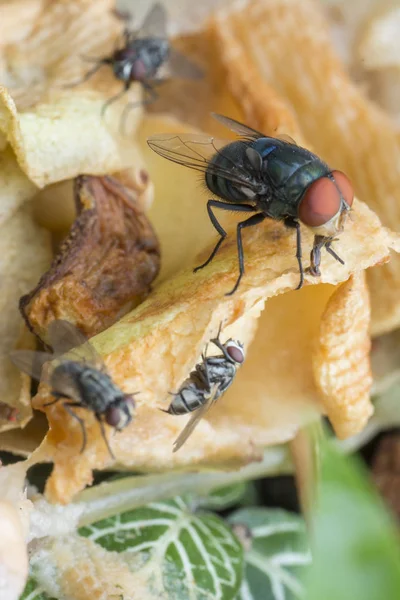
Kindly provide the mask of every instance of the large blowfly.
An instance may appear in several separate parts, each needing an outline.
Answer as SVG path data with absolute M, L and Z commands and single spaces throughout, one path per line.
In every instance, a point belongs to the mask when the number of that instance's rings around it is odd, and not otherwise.
M 202 354 L 202 360 L 189 375 L 176 393 L 172 394 L 174 398 L 166 412 L 172 415 L 180 415 L 193 413 L 187 424 L 175 441 L 173 451 L 176 452 L 184 444 L 195 428 L 200 420 L 216 401 L 228 388 L 233 383 L 237 369 L 244 361 L 244 352 L 242 344 L 238 341 L 229 339 L 223 344 L 220 339 L 222 323 L 216 338 L 210 340 L 222 353 L 213 357 Z
M 194 64 L 170 45 L 167 35 L 167 16 L 164 7 L 156 3 L 150 10 L 144 20 L 139 30 L 133 31 L 126 27 L 123 34 L 123 42 L 110 55 L 95 59 L 87 59 L 95 62 L 94 67 L 88 71 L 82 79 L 71 86 L 88 81 L 104 64 L 111 67 L 115 77 L 123 83 L 123 87 L 119 93 L 108 100 L 103 107 L 103 114 L 108 106 L 125 94 L 134 82 L 139 82 L 144 90 L 144 100 L 141 104 L 148 104 L 157 99 L 158 95 L 155 87 L 166 80 L 162 72 L 164 67 L 168 78 L 174 76 L 185 79 L 198 79 L 202 77 L 202 71 Z M 124 121 L 130 109 L 135 107 L 138 103 L 130 103 L 125 107 L 122 119 Z M 128 15 L 122 18 L 128 19 Z
M 38 380 L 43 381 L 51 387 L 51 394 L 55 399 L 43 406 L 48 406 L 61 401 L 65 409 L 80 425 L 82 432 L 82 441 L 81 454 L 84 450 L 87 442 L 85 422 L 74 410 L 84 408 L 93 412 L 100 426 L 103 439 L 112 458 L 115 458 L 108 442 L 105 430 L 104 423 L 119 431 L 123 429 L 132 421 L 135 405 L 133 394 L 125 394 L 111 379 L 101 358 L 87 339 L 75 326 L 64 320 L 55 320 L 49 326 L 48 335 L 54 354 L 49 353 L 18 350 L 11 353 L 10 358 L 18 368 Z M 44 365 L 50 362 L 49 369 L 43 369 Z M 79 353 L 72 348 L 79 347 Z
M 174 162 L 204 173 L 206 186 L 220 200 L 210 199 L 206 205 L 210 220 L 220 237 L 209 257 L 196 271 L 208 265 L 215 256 L 227 234 L 214 213 L 214 209 L 239 212 L 251 215 L 237 224 L 237 244 L 239 268 L 239 276 L 232 290 L 227 295 L 233 294 L 237 289 L 244 273 L 244 258 L 242 242 L 242 229 L 260 224 L 266 218 L 283 221 L 286 227 L 296 229 L 296 256 L 300 273 L 298 289 L 302 287 L 304 279 L 301 243 L 301 223 L 314 232 L 314 244 L 311 252 L 309 273 L 314 276 L 320 276 L 321 249 L 325 248 L 338 262 L 345 264 L 332 248 L 332 242 L 343 229 L 346 217 L 353 203 L 353 192 L 351 183 L 345 174 L 337 170 L 333 170 L 317 156 L 286 137 L 278 138 L 269 137 L 234 120 L 220 115 L 212 116 L 238 134 L 241 138 L 236 141 L 219 141 L 212 137 L 199 135 L 167 134 L 148 138 L 149 147 L 160 155 Z

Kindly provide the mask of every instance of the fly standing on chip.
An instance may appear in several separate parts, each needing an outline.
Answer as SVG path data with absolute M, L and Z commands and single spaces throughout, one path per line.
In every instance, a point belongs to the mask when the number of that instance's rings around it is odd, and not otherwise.
M 214 137 L 173 134 L 153 136 L 147 140 L 150 148 L 163 157 L 203 173 L 207 188 L 221 200 L 210 199 L 207 204 L 208 215 L 220 238 L 209 257 L 196 271 L 208 265 L 215 256 L 227 234 L 214 213 L 214 209 L 252 214 L 237 225 L 237 243 L 239 267 L 239 276 L 233 288 L 227 295 L 231 295 L 237 290 L 244 272 L 244 258 L 242 242 L 242 229 L 260 224 L 266 218 L 283 221 L 286 227 L 296 229 L 296 255 L 300 273 L 299 290 L 304 282 L 301 241 L 301 223 L 313 231 L 314 238 L 309 271 L 312 276 L 320 276 L 321 249 L 325 247 L 328 253 L 343 265 L 342 260 L 332 248 L 331 244 L 342 230 L 353 202 L 353 192 L 351 183 L 345 174 L 337 170 L 333 170 L 317 156 L 285 136 L 281 138 L 269 137 L 234 120 L 220 115 L 213 116 L 241 136 L 240 140 L 231 142 L 225 141 L 218 142 Z
M 111 55 L 102 58 L 94 59 L 95 65 L 81 80 L 71 86 L 77 85 L 90 79 L 102 66 L 107 65 L 112 68 L 115 77 L 123 83 L 123 88 L 118 94 L 110 98 L 103 106 L 102 113 L 114 102 L 126 93 L 134 82 L 140 83 L 144 89 L 145 97 L 143 102 L 129 103 L 124 109 L 122 117 L 123 124 L 129 111 L 137 106 L 151 103 L 159 97 L 154 87 L 166 80 L 160 74 L 161 68 L 165 66 L 168 71 L 168 77 L 173 76 L 186 79 L 198 79 L 202 77 L 202 71 L 194 64 L 170 45 L 167 35 L 167 16 L 164 7 L 156 3 L 150 10 L 144 20 L 139 30 L 135 31 L 125 28 L 121 47 L 116 49 Z M 121 19 L 128 20 L 129 15 L 118 14 Z
M 173 394 L 174 398 L 166 412 L 172 415 L 180 415 L 194 413 L 189 421 L 175 442 L 173 450 L 175 452 L 184 444 L 206 412 L 215 402 L 232 384 L 238 367 L 244 362 L 244 353 L 242 343 L 229 339 L 223 345 L 220 339 L 222 324 L 221 322 L 217 337 L 210 341 L 221 351 L 221 355 L 207 357 L 203 353 L 201 361 L 182 384 L 178 392 Z
M 101 358 L 83 334 L 72 324 L 64 320 L 55 320 L 49 325 L 48 335 L 54 354 L 39 352 L 19 350 L 11 353 L 10 357 L 13 363 L 24 372 L 38 380 L 47 383 L 50 387 L 54 400 L 43 406 L 49 406 L 61 400 L 65 409 L 80 425 L 82 432 L 82 442 L 81 453 L 85 450 L 87 438 L 84 420 L 75 412 L 75 408 L 83 408 L 93 412 L 101 428 L 101 433 L 111 457 L 115 458 L 106 436 L 104 423 L 119 431 L 125 428 L 132 420 L 135 408 L 134 395 L 125 393 L 113 382 Z M 52 361 L 56 364 L 46 374 L 42 371 L 44 364 Z M 72 349 L 78 346 L 82 348 L 86 358 L 76 354 Z M 68 352 L 71 358 L 58 358 Z

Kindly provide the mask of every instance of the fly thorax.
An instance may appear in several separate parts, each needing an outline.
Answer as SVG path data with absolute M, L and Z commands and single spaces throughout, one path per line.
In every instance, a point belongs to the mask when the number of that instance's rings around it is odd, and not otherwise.
M 169 44 L 167 40 L 155 38 L 140 40 L 141 43 L 138 54 L 140 59 L 146 67 L 147 76 L 153 77 L 158 70 L 167 59 L 169 54 Z

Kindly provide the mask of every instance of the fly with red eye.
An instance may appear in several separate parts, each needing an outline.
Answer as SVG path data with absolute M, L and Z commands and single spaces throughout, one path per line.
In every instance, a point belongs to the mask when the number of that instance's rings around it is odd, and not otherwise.
M 88 62 L 93 62 L 94 66 L 78 81 L 66 87 L 73 87 L 87 81 L 99 71 L 105 65 L 111 68 L 115 77 L 122 83 L 121 91 L 107 100 L 102 109 L 102 115 L 110 105 L 127 93 L 134 82 L 140 83 L 143 89 L 144 97 L 142 102 L 129 103 L 125 106 L 121 119 L 121 129 L 124 130 L 124 124 L 131 109 L 144 105 L 150 104 L 158 98 L 156 87 L 168 78 L 175 77 L 192 80 L 200 79 L 203 75 L 201 69 L 172 47 L 169 42 L 167 35 L 167 14 L 163 5 L 155 4 L 150 8 L 139 30 L 133 30 L 126 26 L 124 31 L 122 40 L 110 55 L 99 58 L 87 58 Z M 131 14 L 114 11 L 115 16 L 126 22 L 131 21 Z
M 49 385 L 54 399 L 43 406 L 48 406 L 61 402 L 67 412 L 80 426 L 82 433 L 81 453 L 85 450 L 87 442 L 85 421 L 76 411 L 84 408 L 93 413 L 99 424 L 101 433 L 111 458 L 115 459 L 106 435 L 104 424 L 120 431 L 129 425 L 133 418 L 135 410 L 134 394 L 125 393 L 116 384 L 107 372 L 106 368 L 100 357 L 81 331 L 72 324 L 64 320 L 55 320 L 49 324 L 48 335 L 53 353 L 18 350 L 11 353 L 10 358 L 17 367 L 29 375 Z M 46 364 L 49 368 L 43 368 Z
M 232 142 L 219 141 L 212 137 L 172 134 L 148 138 L 149 147 L 163 157 L 203 173 L 207 188 L 220 199 L 210 199 L 207 203 L 207 211 L 212 224 L 220 236 L 208 259 L 196 268 L 195 272 L 207 266 L 214 258 L 227 234 L 214 213 L 214 209 L 248 213 L 248 217 L 238 223 L 236 232 L 239 269 L 239 275 L 233 288 L 227 295 L 233 294 L 237 289 L 245 272 L 242 238 L 242 229 L 260 224 L 266 218 L 282 221 L 289 228 L 296 229 L 296 256 L 301 277 L 297 289 L 303 287 L 304 273 L 302 258 L 301 223 L 314 233 L 314 240 L 308 272 L 313 276 L 320 276 L 321 251 L 324 247 L 333 258 L 343 264 L 342 260 L 331 247 L 332 242 L 343 229 L 347 215 L 353 203 L 353 192 L 351 183 L 344 173 L 332 169 L 316 155 L 287 138 L 277 138 L 269 137 L 234 120 L 220 115 L 212 115 L 219 121 L 239 135 L 240 139 Z
M 238 341 L 229 338 L 224 344 L 220 339 L 222 327 L 221 323 L 216 337 L 209 341 L 221 351 L 220 355 L 206 356 L 207 348 L 202 355 L 202 359 L 182 384 L 178 392 L 170 394 L 174 397 L 169 407 L 165 412 L 175 416 L 193 413 L 191 417 L 174 444 L 174 452 L 178 451 L 191 434 L 203 416 L 233 383 L 237 370 L 245 360 L 243 345 Z

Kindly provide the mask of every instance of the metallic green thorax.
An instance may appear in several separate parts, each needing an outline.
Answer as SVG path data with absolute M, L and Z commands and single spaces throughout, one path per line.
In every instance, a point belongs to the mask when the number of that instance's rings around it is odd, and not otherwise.
M 213 165 L 227 169 L 232 168 L 232 164 L 240 165 L 249 172 L 249 190 L 244 186 L 240 186 L 221 175 L 206 173 L 206 182 L 210 190 L 218 196 L 229 202 L 243 202 L 253 204 L 262 212 L 273 219 L 283 219 L 287 217 L 297 218 L 299 204 L 306 190 L 311 183 L 330 173 L 330 168 L 314 154 L 304 148 L 282 140 L 268 137 L 263 137 L 249 142 L 238 141 L 225 146 L 222 152 L 213 157 L 212 161 Z M 261 157 L 261 170 L 257 172 L 249 166 L 245 148 L 253 148 Z M 252 194 L 250 190 L 258 190 Z

